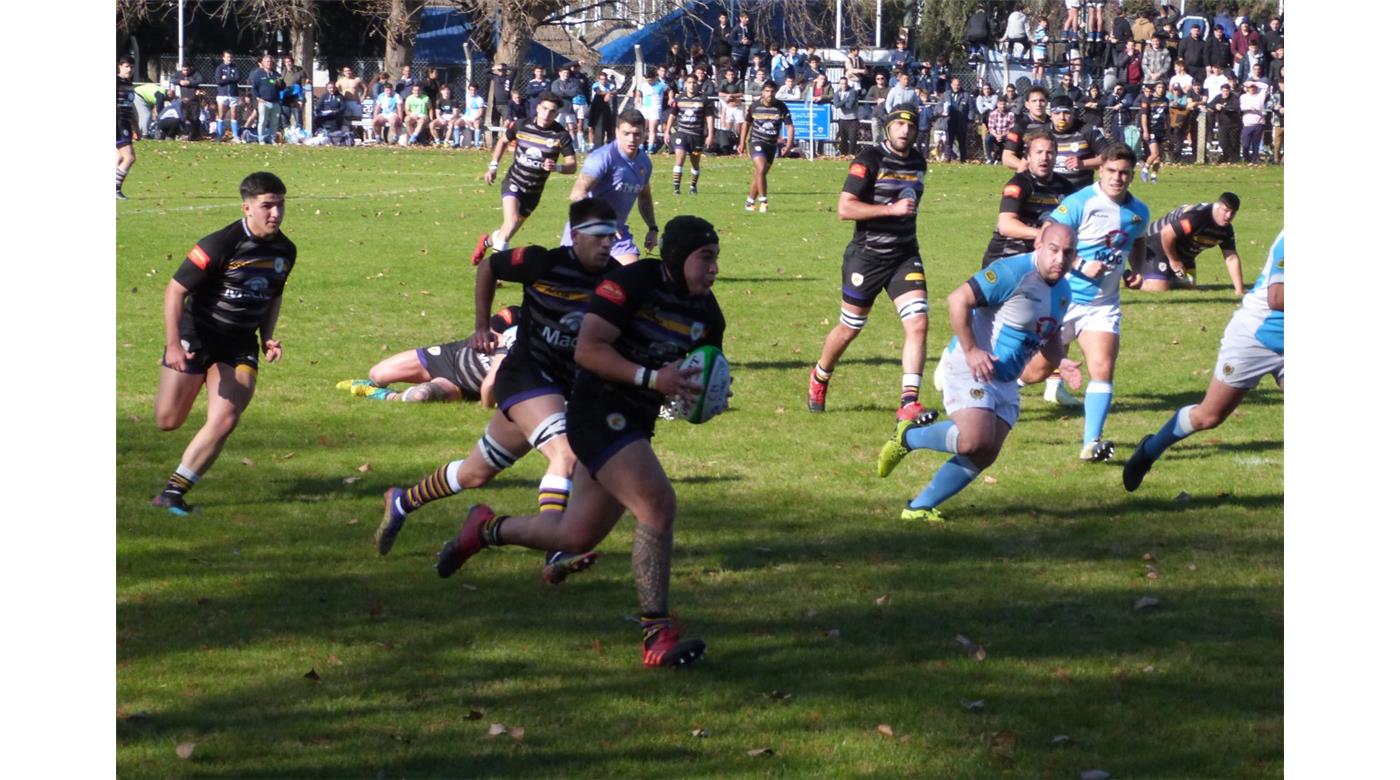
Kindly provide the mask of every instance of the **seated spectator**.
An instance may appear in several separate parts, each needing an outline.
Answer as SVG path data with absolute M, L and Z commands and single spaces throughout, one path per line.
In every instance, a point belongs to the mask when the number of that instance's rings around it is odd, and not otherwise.
M 410 88 L 410 95 L 403 103 L 403 118 L 404 132 L 400 135 L 399 144 L 405 146 L 418 143 L 431 118 L 431 99 L 422 93 L 422 83 L 414 83 Z
M 828 82 L 826 75 L 820 72 L 810 84 L 807 90 L 807 99 L 815 103 L 829 103 L 833 102 L 834 92 L 832 85 Z
M 887 113 L 893 110 L 895 106 L 908 103 L 917 107 L 921 104 L 917 93 L 911 85 L 911 78 L 909 74 L 903 73 L 899 75 L 897 84 L 889 89 L 884 102 L 884 106 Z
M 971 14 L 965 26 L 963 40 L 968 53 L 969 62 L 978 62 L 984 60 L 986 47 L 992 43 L 992 33 L 986 10 L 979 6 Z
M 399 97 L 390 84 L 381 83 L 382 90 L 375 102 L 372 117 L 372 132 L 375 138 L 381 138 L 381 130 L 384 134 L 383 138 L 386 142 L 391 143 L 397 142 L 403 123 L 403 108 Z
M 1000 41 L 1007 44 L 1006 51 L 1008 59 L 1012 59 L 1019 53 L 1020 60 L 1024 62 L 1028 58 L 1031 49 L 1029 20 L 1023 9 L 1018 5 L 1013 7 L 1007 18 L 1006 28 Z
M 720 82 L 717 88 L 717 96 L 721 104 L 727 104 L 731 96 L 737 95 L 742 97 L 744 93 L 744 89 L 743 82 L 737 78 L 737 72 L 732 68 L 727 68 L 723 74 L 723 78 Z
M 346 130 L 346 110 L 347 104 L 342 95 L 338 81 L 327 84 L 326 91 L 317 102 L 313 118 L 313 131 L 340 132 Z
M 433 144 L 439 146 L 460 146 L 465 125 L 461 105 L 452 99 L 451 86 L 444 84 L 439 87 L 437 98 L 433 106 L 433 116 L 429 124 L 429 129 Z
M 469 131 L 472 137 L 470 143 L 473 148 L 483 148 L 482 131 L 486 118 L 486 105 L 484 96 L 480 95 L 475 84 L 469 84 L 462 106 L 461 123 L 462 135 L 457 141 L 457 145 L 462 148 L 466 148 L 468 141 L 466 135 Z
M 1009 109 L 1005 95 L 997 96 L 995 107 L 987 116 L 987 132 L 984 140 L 985 162 L 989 165 L 995 165 L 1001 161 L 1003 148 L 1007 133 L 1012 129 L 1015 121 L 1015 114 Z M 1095 85 L 1090 91 L 1097 90 Z
M 1074 84 L 1072 75 L 1065 73 L 1060 76 L 1059 82 L 1051 91 L 1050 97 L 1064 96 L 1077 103 L 1082 99 L 1083 95 L 1082 91 Z
M 529 122 L 528 105 L 518 89 L 511 89 L 509 102 L 506 106 L 506 112 L 505 117 L 506 127 L 514 127 Z
M 406 64 L 401 67 L 401 74 L 399 79 L 394 85 L 393 89 L 400 102 L 404 101 L 411 93 L 412 85 L 421 83 L 420 80 L 412 75 L 411 65 Z
M 776 97 L 778 100 L 786 102 L 801 102 L 804 98 L 803 91 L 801 87 L 797 84 L 794 76 L 790 75 L 785 77 L 783 85 L 777 90 Z

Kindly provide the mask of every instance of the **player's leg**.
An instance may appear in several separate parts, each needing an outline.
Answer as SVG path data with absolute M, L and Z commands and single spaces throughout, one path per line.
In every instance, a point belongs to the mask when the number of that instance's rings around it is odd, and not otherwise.
M 684 169 L 683 165 L 687 152 L 685 141 L 681 135 L 674 132 L 671 142 L 674 150 L 675 156 L 672 172 L 673 195 L 681 195 L 681 183 Z
M 376 544 L 380 555 L 386 555 L 391 549 L 409 514 L 427 504 L 488 483 L 500 472 L 508 468 L 529 451 L 530 447 L 525 437 L 503 411 L 499 409 L 493 414 L 483 435 L 467 457 L 451 461 L 441 466 L 406 490 L 393 485 L 384 493 L 384 515 L 376 534 Z
M 1119 338 L 1116 331 L 1102 330 L 1085 330 L 1079 334 L 1079 342 L 1085 358 L 1085 364 L 1090 380 L 1086 388 L 1084 400 L 1085 418 L 1081 454 L 1081 460 L 1105 460 L 1112 455 L 1113 443 L 1103 440 L 1103 432 L 1114 392 L 1113 383 L 1114 371 L 1119 348 Z
M 184 502 L 184 495 L 215 462 L 228 438 L 236 427 L 241 415 L 253 398 L 256 382 L 256 368 L 246 364 L 215 363 L 210 366 L 203 380 L 207 385 L 207 419 L 184 450 L 178 467 L 168 480 L 164 489 L 151 503 L 178 515 L 188 514 L 191 510 Z M 187 380 L 176 383 L 185 386 L 171 389 L 174 393 L 188 392 Z M 177 373 L 172 370 L 163 368 L 163 372 Z
M 862 306 L 843 300 L 838 322 L 828 333 L 824 341 L 821 354 L 809 377 L 808 400 L 809 412 L 824 412 L 828 386 L 840 358 L 866 325 L 871 306 Z
M 753 171 L 748 195 L 745 206 L 746 210 L 753 211 L 756 199 L 760 192 L 760 181 L 764 175 L 766 160 L 758 148 L 751 143 L 752 148 L 750 156 L 753 164 Z
M 896 270 L 887 287 L 901 321 L 904 332 L 901 360 L 903 374 L 897 419 L 912 419 L 925 410 L 919 400 L 924 365 L 926 360 L 929 306 L 921 261 L 916 257 L 901 264 Z
M 1012 425 L 997 415 L 996 410 L 985 408 L 963 408 L 951 413 L 946 430 L 942 431 L 945 442 L 951 439 L 957 452 L 950 459 L 940 466 L 926 487 L 911 501 L 900 517 L 910 520 L 938 521 L 942 519 L 936 508 L 969 485 L 979 473 L 995 461 Z M 937 439 L 937 433 L 931 433 L 929 439 Z
M 690 171 L 691 175 L 689 191 L 690 194 L 698 194 L 698 182 L 700 175 L 700 169 L 702 153 L 702 149 L 696 148 L 690 152 Z
M 1170 269 L 1170 264 L 1164 256 L 1158 255 L 1155 251 L 1149 250 L 1146 254 L 1142 267 L 1139 271 L 1142 280 L 1139 289 L 1145 292 L 1165 292 L 1172 289 L 1171 280 L 1174 276 Z
M 641 257 L 641 249 L 637 246 L 629 229 L 624 226 L 622 234 L 614 243 L 611 250 L 611 256 L 622 265 L 628 265 L 638 262 Z
M 419 349 L 400 352 L 377 363 L 369 370 L 369 379 L 375 386 L 384 387 L 395 383 L 406 382 L 419 383 L 429 381 L 431 377 Z
M 765 150 L 758 165 L 757 198 L 759 213 L 766 213 L 769 201 L 767 176 L 774 162 L 773 151 Z
M 115 189 L 118 196 L 125 198 L 122 192 L 122 186 L 136 160 L 133 144 L 129 138 L 116 148 L 116 158 Z
M 539 485 L 539 507 L 541 512 L 562 512 L 567 506 L 572 489 L 571 477 L 576 459 L 565 434 L 565 402 L 563 396 L 551 393 L 537 396 L 515 403 L 508 409 L 510 418 L 531 447 L 541 452 L 549 460 L 546 472 Z

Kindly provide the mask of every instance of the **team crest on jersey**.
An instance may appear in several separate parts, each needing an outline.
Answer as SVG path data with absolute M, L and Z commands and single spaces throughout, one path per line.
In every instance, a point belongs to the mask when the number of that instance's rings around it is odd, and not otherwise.
M 1056 209 L 1056 213 L 1064 214 L 1068 214 L 1068 209 L 1066 205 L 1061 205 Z
M 606 420 L 608 427 L 614 431 L 622 431 L 626 425 L 626 419 L 622 414 L 614 412 L 607 415 Z
M 611 280 L 605 280 L 599 284 L 595 290 L 596 294 L 618 306 L 625 305 L 626 298 L 625 293 L 620 285 Z
M 690 325 L 690 336 L 692 341 L 699 340 L 705 331 L 705 326 L 703 322 L 695 321 Z
M 1279 260 L 1276 267 L 1281 271 L 1284 267 L 1284 262 L 1283 260 Z
M 969 392 L 970 397 L 974 400 L 980 400 L 985 397 L 985 392 L 982 388 L 973 387 Z
M 579 332 L 584 315 L 584 312 L 574 311 L 566 314 L 560 319 L 560 324 L 563 329 L 573 333 Z
M 991 270 L 984 271 L 984 276 L 987 281 L 992 284 L 996 283 L 998 278 L 995 272 Z
M 282 274 L 285 272 L 286 260 L 282 257 L 277 257 L 274 261 L 274 269 L 277 274 Z

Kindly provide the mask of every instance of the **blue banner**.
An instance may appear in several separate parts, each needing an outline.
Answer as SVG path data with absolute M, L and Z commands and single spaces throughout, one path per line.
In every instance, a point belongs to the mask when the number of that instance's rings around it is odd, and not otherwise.
M 832 106 L 826 103 L 794 102 L 787 103 L 794 126 L 796 140 L 833 140 L 831 127 L 832 115 Z

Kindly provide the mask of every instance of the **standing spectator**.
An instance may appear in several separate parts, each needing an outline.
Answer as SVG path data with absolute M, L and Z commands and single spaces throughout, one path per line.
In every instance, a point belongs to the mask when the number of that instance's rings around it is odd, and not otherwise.
M 303 84 L 307 77 L 306 71 L 300 66 L 296 65 L 291 54 L 284 54 L 283 59 L 283 69 L 282 74 L 284 85 L 283 104 L 283 126 L 298 128 L 302 127 Z
M 445 83 L 441 79 L 438 67 L 427 67 L 425 78 L 421 82 L 422 88 L 421 93 L 432 101 L 436 99 L 439 94 L 440 87 Z
M 753 35 L 748 12 L 740 10 L 739 19 L 730 34 L 730 40 L 734 61 L 742 66 L 752 56 L 753 40 Z
M 503 63 L 495 63 L 491 70 L 491 109 L 490 124 L 495 125 L 503 124 L 507 119 L 510 112 L 508 105 L 513 102 L 511 94 L 511 77 L 507 68 Z M 527 103 L 521 106 L 527 118 L 529 114 L 529 107 Z
M 1239 25 L 1234 34 L 1230 39 L 1230 49 L 1237 77 L 1240 81 L 1248 78 L 1249 70 L 1249 64 L 1246 58 L 1251 50 L 1251 43 L 1256 47 L 1254 51 L 1262 51 L 1262 38 L 1247 20 Z
M 411 64 L 404 64 L 401 69 L 401 73 L 399 78 L 394 85 L 394 92 L 401 101 L 405 100 L 411 93 L 411 89 L 414 84 L 420 84 L 421 80 L 412 75 L 412 71 Z
M 558 113 L 557 120 L 569 134 L 576 149 L 584 149 L 583 129 L 579 125 L 579 118 L 575 108 L 576 102 L 586 105 L 585 100 L 582 96 L 581 86 L 573 79 L 570 67 L 566 64 L 558 67 L 558 78 L 551 83 L 549 91 L 561 98 L 563 102 Z
M 1185 14 L 1180 17 L 1176 24 L 1176 37 L 1183 43 L 1191 38 L 1192 30 L 1197 30 L 1197 39 L 1204 40 L 1211 26 L 1210 21 L 1198 13 L 1196 9 L 1192 8 Z M 1178 43 L 1178 55 L 1182 52 Z
M 1032 71 L 1031 80 L 1033 84 L 1044 84 L 1045 67 L 1048 57 L 1049 40 L 1048 21 L 1046 17 L 1042 16 L 1037 19 L 1036 26 L 1032 34 Z
M 873 81 L 869 75 L 868 69 L 864 60 L 860 55 L 860 48 L 853 45 L 849 50 L 845 63 L 845 76 L 853 88 L 866 89 Z
M 1079 103 L 1080 115 L 1080 120 L 1086 127 L 1103 129 L 1104 125 L 1104 98 L 1097 82 L 1089 86 L 1088 92 Z
M 932 69 L 932 74 L 934 78 L 934 86 L 930 93 L 933 94 L 940 94 L 946 91 L 949 85 L 949 79 L 951 75 L 951 68 L 946 54 L 939 54 L 935 59 L 934 65 Z
M 885 102 L 890 90 L 886 83 L 887 77 L 884 71 L 876 71 L 874 78 L 876 83 L 866 91 L 865 100 L 870 106 L 866 109 L 870 112 L 869 116 L 862 115 L 862 119 L 872 118 L 875 120 L 872 132 L 872 139 L 874 143 L 879 143 L 883 135 L 883 127 L 886 111 Z
M 943 100 L 948 121 L 948 142 L 944 160 L 953 161 L 953 147 L 957 147 L 957 161 L 961 163 L 968 161 L 967 138 L 977 115 L 975 99 L 969 94 L 961 89 L 961 79 L 954 77 L 950 82 L 950 88 Z
M 1243 158 L 1245 162 L 1252 165 L 1259 160 L 1259 150 L 1268 118 L 1267 91 L 1261 81 L 1251 79 L 1244 84 L 1244 93 L 1239 100 L 1242 125 L 1241 141 Z
M 1002 94 L 1006 101 L 1007 110 L 1014 115 L 1019 115 L 1024 109 L 1024 104 L 1020 97 L 1014 84 L 1006 84 Z
M 259 144 L 275 143 L 275 136 L 279 127 L 282 80 L 274 68 L 272 55 L 264 54 L 260 60 L 260 65 L 250 73 L 249 80 L 253 95 L 257 102 L 257 136 Z
M 1012 59 L 1019 46 L 1019 55 L 1023 62 L 1028 59 L 1031 49 L 1029 19 L 1020 5 L 1015 5 L 1008 15 L 1005 30 L 1001 39 L 1006 45 L 1006 55 L 1008 59 Z
M 843 76 L 837 84 L 833 98 L 833 117 L 837 124 L 837 151 L 839 155 L 846 156 L 854 155 L 857 148 L 858 126 L 858 102 L 861 93 L 858 87 L 852 86 L 851 80 Z
M 983 83 L 980 94 L 976 97 L 975 103 L 980 123 L 985 125 L 987 121 L 987 117 L 996 107 L 998 97 L 989 83 Z
M 816 54 L 808 57 L 806 65 L 802 69 L 799 75 L 799 79 L 800 83 L 809 84 L 815 80 L 817 76 L 823 74 L 821 59 Z
M 381 129 L 385 131 L 384 139 L 389 143 L 397 142 L 403 122 L 403 112 L 402 101 L 389 83 L 385 82 L 381 84 L 382 90 L 374 105 L 372 116 L 372 132 L 375 138 L 379 138 Z
M 1168 139 L 1166 151 L 1167 157 L 1171 162 L 1181 162 L 1186 141 L 1193 125 L 1194 113 L 1194 106 L 1188 90 L 1189 86 L 1185 87 L 1173 80 L 1168 93 Z
M 344 65 L 339 76 L 336 81 L 341 98 L 347 105 L 363 100 L 365 96 L 363 80 L 354 74 L 352 67 L 348 65 Z
M 718 86 L 717 91 L 717 97 L 721 103 L 727 104 L 732 96 L 737 96 L 741 97 L 744 93 L 744 87 L 742 81 L 738 80 L 737 73 L 734 68 L 729 68 L 724 71 L 723 79 Z
M 1079 8 L 1081 4 L 1081 0 L 1064 0 L 1065 11 L 1064 20 L 1061 29 L 1061 37 L 1066 40 L 1077 37 L 1080 22 L 1079 13 Z
M 197 140 L 200 134 L 199 112 L 201 107 L 199 92 L 199 85 L 203 80 L 202 75 L 195 71 L 191 63 L 187 62 L 181 67 L 181 73 L 171 79 L 171 89 L 181 100 L 181 121 L 188 133 L 190 140 Z
M 1226 39 L 1229 40 L 1234 34 L 1236 30 L 1234 16 L 1228 4 L 1221 4 L 1213 21 L 1213 26 L 1221 29 Z
M 921 103 L 918 113 L 918 123 L 915 146 L 922 156 L 929 157 L 929 148 L 930 136 L 936 120 L 943 110 L 943 106 L 937 101 L 930 99 L 928 91 L 920 88 L 917 90 Z
M 1125 45 L 1125 55 L 1123 67 L 1123 81 L 1128 99 L 1134 103 L 1138 101 L 1144 81 L 1144 73 L 1140 54 L 1137 49 L 1136 41 L 1128 41 Z
M 1172 68 L 1172 52 L 1165 47 L 1163 38 L 1158 35 L 1150 39 L 1149 46 L 1142 56 L 1143 80 L 1144 86 L 1154 86 L 1159 83 L 1165 84 L 1170 76 Z
M 541 66 L 533 66 L 533 77 L 523 86 L 523 94 L 527 100 L 530 112 L 533 113 L 541 95 L 550 91 L 551 80 L 547 78 L 545 68 Z
M 677 40 L 671 40 L 668 51 L 661 62 L 667 67 L 669 73 L 675 74 L 687 72 L 688 59 L 688 55 L 684 49 L 681 41 Z
M 1228 82 L 1222 86 L 1218 95 L 1206 105 L 1216 119 L 1216 127 L 1221 153 L 1221 162 L 1226 163 L 1238 162 L 1241 133 L 1241 112 L 1240 97 L 1234 94 L 1233 84 Z
M 928 105 L 920 109 L 921 118 L 926 121 L 931 134 L 931 145 L 925 155 L 940 160 L 944 158 L 948 148 L 948 107 L 942 95 L 938 95 L 929 100 Z
M 995 165 L 1001 160 L 1005 141 L 1007 134 L 1015 122 L 1015 115 L 1010 111 L 1005 96 L 997 96 L 995 108 L 987 115 L 987 134 L 984 140 L 984 144 L 986 156 L 986 164 Z
M 1269 64 L 1268 77 L 1269 83 L 1276 88 L 1283 81 L 1284 55 L 1284 48 L 1281 47 L 1272 53 L 1274 55 Z
M 1280 17 L 1275 16 L 1270 19 L 1268 28 L 1261 32 L 1263 43 L 1263 49 L 1271 58 L 1282 57 L 1279 53 L 1284 47 L 1284 34 Z
M 1188 73 L 1186 63 L 1179 59 L 1174 65 L 1175 74 L 1171 78 L 1168 83 L 1169 89 L 1180 89 L 1183 95 L 1189 92 L 1191 85 L 1195 83 L 1195 79 Z
M 1269 103 L 1273 131 L 1272 146 L 1273 162 L 1280 165 L 1283 161 L 1284 139 L 1284 81 L 1281 74 Z
M 766 70 L 761 67 L 750 71 L 750 76 L 744 81 L 744 92 L 745 96 L 752 99 L 756 99 L 761 92 L 763 84 L 769 80 L 768 74 Z
M 511 128 L 521 126 L 529 120 L 529 111 L 527 102 L 519 89 L 511 89 L 509 101 L 504 108 L 502 134 Z
M 1052 98 L 1061 96 L 1068 97 L 1072 102 L 1079 103 L 1083 96 L 1082 92 L 1074 83 L 1072 76 L 1068 72 L 1061 75 L 1059 82 L 1051 92 L 1050 97 Z
M 728 13 L 720 13 L 717 22 L 718 26 L 711 32 L 709 53 L 718 68 L 731 67 L 733 53 L 733 45 L 730 39 L 732 31 L 728 21 Z
M 803 100 L 803 93 L 801 87 L 797 85 L 794 77 L 789 75 L 784 78 L 784 84 L 777 90 L 776 97 L 779 101 L 788 102 L 799 102 Z
M 1145 45 L 1149 39 L 1155 35 L 1156 31 L 1156 27 L 1151 18 L 1145 11 L 1137 14 L 1132 24 L 1132 40 L 1141 45 Z
M 1184 63 L 1186 69 L 1193 79 L 1199 83 L 1204 81 L 1208 59 L 1207 54 L 1208 42 L 1203 36 L 1202 28 L 1193 26 L 1188 36 L 1178 44 L 1178 62 Z
M 222 55 L 222 63 L 215 69 L 215 81 L 217 85 L 215 139 L 216 143 L 221 143 L 223 139 L 224 122 L 228 120 L 232 121 L 232 139 L 234 143 L 241 143 L 239 123 L 234 110 L 238 102 L 238 86 L 241 79 L 239 69 L 233 62 L 233 51 L 225 50 Z
M 1262 80 L 1267 78 L 1268 56 L 1262 51 L 1259 44 L 1251 42 L 1249 45 L 1243 61 L 1245 75 L 1240 78 L 1247 80 L 1257 78 Z
M 1216 66 L 1223 71 L 1232 67 L 1233 63 L 1233 56 L 1231 50 L 1231 39 L 1227 36 L 1223 27 L 1218 24 L 1212 29 L 1212 37 L 1206 42 L 1206 60 L 1207 66 Z
M 815 103 L 832 103 L 834 98 L 833 92 L 833 88 L 829 83 L 825 74 L 818 74 L 811 83 L 807 91 L 807 99 Z
M 1170 0 L 1164 0 L 1159 5 L 1158 15 L 1153 19 L 1154 29 L 1154 37 L 1159 37 L 1163 39 L 1164 44 L 1170 41 L 1174 43 L 1178 36 L 1177 25 L 1181 17 L 1180 12 Z
M 1221 87 L 1229 83 L 1229 79 L 1222 71 L 1220 67 L 1212 65 L 1208 67 L 1208 74 L 1202 83 L 1202 85 L 1206 92 L 1207 100 L 1213 100 L 1220 93 Z
M 647 73 L 643 82 L 639 87 L 636 97 L 639 109 L 646 123 L 647 137 L 645 148 L 649 154 L 655 150 L 660 142 L 657 137 L 657 133 L 662 107 L 669 92 L 664 80 L 664 66 L 659 66 L 655 71 Z
M 612 141 L 614 137 L 614 126 L 613 99 L 616 91 L 608 74 L 600 69 L 596 79 L 590 88 L 589 111 L 587 122 L 592 134 L 592 147 L 596 148 Z
M 887 113 L 893 111 L 894 107 L 906 103 L 910 103 L 917 107 L 919 103 L 918 95 L 911 84 L 911 79 L 908 73 L 903 73 L 899 75 L 897 84 L 889 89 L 884 101 L 884 106 Z M 781 92 L 778 98 L 782 99 Z
M 1126 92 L 1126 86 L 1122 83 L 1116 83 L 1109 96 L 1104 99 L 1106 126 L 1106 134 L 1112 138 L 1116 143 L 1124 143 L 1123 128 L 1131 125 L 1132 119 L 1132 113 L 1135 105 Z

